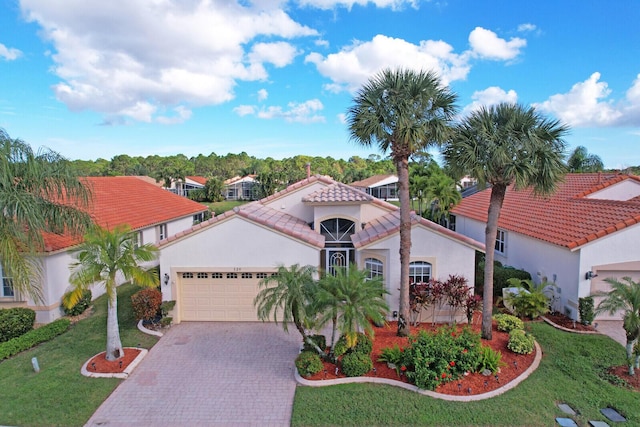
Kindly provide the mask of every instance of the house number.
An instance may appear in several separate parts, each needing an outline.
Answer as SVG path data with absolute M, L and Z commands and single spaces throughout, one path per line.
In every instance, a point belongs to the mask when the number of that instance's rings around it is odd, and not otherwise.
M 242 268 L 238 267 L 234 267 L 233 270 L 234 272 L 238 272 L 242 270 Z

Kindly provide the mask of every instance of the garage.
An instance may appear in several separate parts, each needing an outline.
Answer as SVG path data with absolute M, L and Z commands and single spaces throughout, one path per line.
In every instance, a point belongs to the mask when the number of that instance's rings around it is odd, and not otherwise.
M 593 271 L 597 274 L 591 280 L 591 295 L 600 292 L 607 292 L 611 290 L 611 286 L 604 280 L 607 278 L 612 278 L 626 283 L 621 279 L 624 277 L 629 277 L 636 282 L 640 281 L 640 261 L 635 262 L 629 262 L 594 266 Z M 605 313 L 596 316 L 596 320 L 621 320 L 623 316 L 623 312 L 611 314 Z M 603 298 L 597 296 L 594 300 L 594 307 L 597 307 L 600 302 Z
M 243 321 L 252 322 L 259 321 L 253 302 L 259 290 L 259 282 L 273 273 L 269 272 L 249 272 L 201 271 L 199 272 L 184 272 L 178 273 L 180 296 L 179 301 L 182 321 Z

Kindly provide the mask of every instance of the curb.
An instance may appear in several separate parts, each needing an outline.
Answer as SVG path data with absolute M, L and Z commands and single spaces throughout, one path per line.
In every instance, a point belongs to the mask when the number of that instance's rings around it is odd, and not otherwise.
M 137 328 L 142 332 L 146 334 L 156 336 L 161 338 L 164 334 L 161 332 L 155 331 L 148 329 L 143 326 L 143 321 L 142 319 L 137 323 Z
M 124 348 L 135 349 L 141 350 L 139 354 L 129 365 L 122 373 L 103 373 L 91 372 L 87 370 L 87 366 L 90 361 L 96 356 L 101 353 L 95 355 L 86 361 L 83 365 L 81 369 L 81 373 L 83 376 L 95 378 L 113 378 L 126 379 L 134 369 L 148 353 L 147 349 L 131 347 L 126 347 Z
M 391 379 L 370 377 L 363 377 L 343 378 L 327 380 L 308 380 L 301 377 L 294 365 L 294 375 L 297 382 L 303 385 L 313 387 L 320 387 L 352 383 L 373 383 L 384 384 L 398 387 L 424 395 L 443 400 L 466 402 L 485 400 L 502 394 L 515 387 L 537 369 L 542 358 L 542 351 L 537 341 L 535 342 L 536 354 L 535 359 L 529 368 L 509 383 L 499 388 L 486 393 L 466 396 L 454 395 L 449 395 L 421 389 L 413 385 Z
M 580 331 L 564 327 L 557 324 L 552 321 L 544 316 L 540 317 L 547 323 L 557 329 L 567 332 L 579 334 L 598 334 L 602 335 L 603 334 L 597 331 Z

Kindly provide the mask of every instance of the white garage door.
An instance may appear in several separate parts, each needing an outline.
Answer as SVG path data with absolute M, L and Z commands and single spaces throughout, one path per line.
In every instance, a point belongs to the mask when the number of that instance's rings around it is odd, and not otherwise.
M 259 290 L 258 284 L 261 279 L 266 277 L 271 273 L 223 272 L 184 272 L 179 274 L 181 296 L 180 300 L 181 308 L 181 316 L 183 321 L 258 321 L 256 309 L 252 303 Z
M 625 284 L 627 282 L 621 279 L 624 277 L 631 277 L 632 280 L 636 282 L 640 280 L 640 271 L 628 270 L 607 270 L 600 268 L 597 272 L 597 277 L 594 277 L 591 281 L 591 293 L 593 294 L 597 292 L 607 292 L 611 290 L 611 286 L 603 280 L 606 278 L 613 278 Z M 595 320 L 622 320 L 624 312 L 621 312 L 610 314 L 606 312 L 596 316 Z M 597 307 L 600 302 L 605 298 L 597 296 L 594 300 L 594 307 Z

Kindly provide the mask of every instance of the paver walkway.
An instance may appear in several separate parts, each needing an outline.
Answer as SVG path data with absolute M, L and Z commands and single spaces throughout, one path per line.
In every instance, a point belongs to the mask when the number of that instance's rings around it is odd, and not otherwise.
M 287 335 L 280 326 L 267 323 L 187 322 L 172 327 L 153 348 L 128 379 L 124 380 L 88 421 L 87 426 L 125 426 L 138 425 L 173 426 L 289 426 L 296 384 L 293 373 L 293 362 L 300 347 L 300 337 L 294 329 Z

